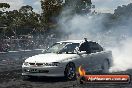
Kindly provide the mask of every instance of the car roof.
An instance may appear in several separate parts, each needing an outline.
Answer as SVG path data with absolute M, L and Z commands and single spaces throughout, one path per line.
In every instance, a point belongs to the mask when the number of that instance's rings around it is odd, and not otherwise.
M 85 41 L 83 40 L 65 40 L 67 41 L 62 41 L 56 43 L 81 43 Z M 86 40 L 90 42 L 92 41 L 90 40 Z

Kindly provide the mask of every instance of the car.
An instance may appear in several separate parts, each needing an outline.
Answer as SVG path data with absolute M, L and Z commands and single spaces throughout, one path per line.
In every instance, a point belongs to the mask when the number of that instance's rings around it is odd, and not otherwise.
M 107 51 L 101 47 L 98 43 L 90 40 L 84 39 L 86 40 L 70 40 L 57 42 L 47 49 L 41 54 L 36 55 L 28 58 L 26 59 L 22 66 L 22 75 L 25 76 L 31 77 L 38 76 L 47 76 L 54 77 L 63 76 L 68 79 L 71 80 L 76 78 L 76 73 L 80 65 L 81 66 L 87 71 L 85 72 L 92 72 L 96 71 L 96 72 L 100 71 L 104 73 L 108 73 L 109 72 L 109 68 L 111 67 L 113 62 L 112 59 L 112 53 L 111 51 Z

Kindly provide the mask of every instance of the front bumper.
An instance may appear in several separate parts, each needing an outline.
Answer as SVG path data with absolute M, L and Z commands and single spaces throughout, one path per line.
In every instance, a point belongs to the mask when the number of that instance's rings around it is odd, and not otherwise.
M 53 67 L 22 67 L 22 75 L 25 76 L 54 76 L 52 77 L 59 76 L 64 76 L 64 70 L 66 70 L 62 67 L 55 66 L 57 67 L 51 66 Z

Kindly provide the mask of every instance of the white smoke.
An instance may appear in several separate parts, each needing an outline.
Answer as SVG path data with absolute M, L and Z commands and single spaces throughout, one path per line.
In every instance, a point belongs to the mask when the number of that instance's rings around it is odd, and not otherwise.
M 110 70 L 111 72 L 116 71 L 124 71 L 128 69 L 132 69 L 132 38 L 130 38 L 124 41 L 122 41 L 122 45 L 117 46 L 119 47 L 112 48 L 113 55 L 114 61 L 114 65 Z
M 85 37 L 92 38 L 97 34 L 96 32 L 98 32 L 98 33 L 101 32 L 102 22 L 103 17 L 99 17 L 95 15 L 96 16 L 86 15 L 82 16 L 78 15 L 73 16 L 70 20 L 68 17 L 65 17 L 61 19 L 59 25 L 60 23 L 61 28 L 64 33 L 68 34 L 68 37 L 71 39 L 79 39 L 77 38 L 81 39 Z M 101 28 L 98 28 L 99 27 Z
M 62 33 L 66 34 L 67 36 L 64 37 L 67 39 L 82 39 L 85 37 L 86 37 L 90 40 L 93 40 L 100 43 L 101 44 L 107 49 L 112 50 L 114 59 L 113 58 L 114 64 L 110 70 L 111 72 L 116 71 L 124 71 L 128 69 L 132 69 L 132 39 L 131 34 L 132 36 L 131 25 L 131 19 L 127 20 L 124 19 L 120 20 L 121 21 L 117 23 L 116 26 L 112 27 L 109 29 L 105 29 L 104 24 L 107 19 L 107 16 L 105 15 L 100 14 L 96 15 L 78 15 L 70 16 L 69 14 L 67 15 L 62 15 L 59 22 Z

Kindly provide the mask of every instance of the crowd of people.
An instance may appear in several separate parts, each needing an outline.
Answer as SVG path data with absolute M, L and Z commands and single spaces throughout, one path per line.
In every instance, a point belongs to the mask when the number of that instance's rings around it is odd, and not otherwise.
M 55 38 L 49 38 L 51 37 L 47 38 L 44 38 L 40 37 L 42 38 L 37 37 L 33 38 L 32 36 L 27 35 L 23 35 L 23 36 L 15 38 L 14 37 L 12 38 L 4 39 L 0 39 L 0 52 L 16 51 L 23 50 L 28 50 L 39 49 L 43 49 L 48 47 L 48 45 L 50 45 L 54 43 Z

